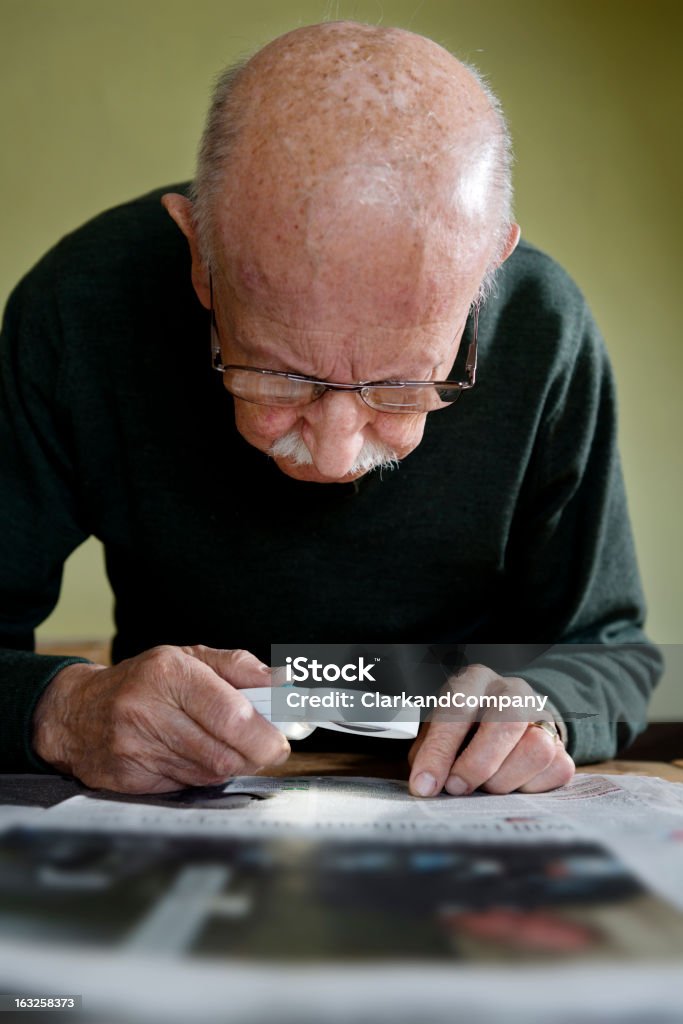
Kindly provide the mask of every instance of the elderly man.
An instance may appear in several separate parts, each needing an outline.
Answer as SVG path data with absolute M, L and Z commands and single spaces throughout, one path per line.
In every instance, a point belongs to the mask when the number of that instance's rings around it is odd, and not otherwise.
M 166 219 L 156 194 L 106 213 L 60 243 L 19 286 L 8 307 L 3 340 L 3 451 L 2 608 L 5 768 L 53 767 L 95 786 L 140 793 L 210 783 L 282 762 L 290 750 L 282 734 L 254 711 L 239 689 L 268 684 L 267 651 L 271 639 L 463 643 L 539 640 L 545 644 L 641 644 L 603 664 L 557 654 L 522 676 L 500 676 L 490 664 L 472 664 L 458 681 L 472 692 L 549 693 L 559 733 L 525 722 L 484 721 L 467 744 L 469 722 L 435 721 L 424 726 L 410 753 L 413 794 L 540 791 L 568 782 L 575 762 L 607 756 L 641 728 L 658 661 L 641 632 L 643 610 L 615 448 L 613 390 L 603 347 L 580 294 L 555 263 L 523 242 L 510 216 L 509 144 L 498 104 L 474 73 L 433 42 L 404 31 L 342 23 L 305 27 L 273 42 L 219 82 L 205 132 L 192 198 L 181 190 L 163 194 Z M 90 533 L 102 539 L 117 607 L 112 667 L 33 654 L 33 630 L 57 599 L 63 560 Z M 479 370 L 475 389 L 477 314 L 495 276 L 495 290 L 478 317 Z M 204 345 L 211 336 L 213 370 Z

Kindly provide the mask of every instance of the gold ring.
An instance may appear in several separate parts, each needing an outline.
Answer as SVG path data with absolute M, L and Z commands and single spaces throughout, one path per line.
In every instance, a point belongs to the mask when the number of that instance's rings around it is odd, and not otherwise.
M 556 744 L 559 740 L 559 733 L 556 724 L 548 720 L 541 720 L 529 723 L 531 726 L 542 729 L 550 735 Z

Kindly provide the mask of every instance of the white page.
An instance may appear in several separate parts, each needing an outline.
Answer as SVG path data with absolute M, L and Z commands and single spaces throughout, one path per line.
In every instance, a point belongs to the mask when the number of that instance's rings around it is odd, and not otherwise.
M 412 797 L 404 781 L 332 776 L 237 777 L 225 783 L 224 793 L 266 794 L 271 798 L 255 801 L 243 809 L 163 806 L 163 794 L 158 798 L 160 806 L 86 796 L 77 796 L 45 811 L 46 825 L 168 833 L 250 836 L 303 832 L 311 834 L 385 835 L 392 838 L 402 835 L 459 835 L 476 825 L 485 834 L 488 819 L 498 819 L 494 833 L 507 823 L 507 832 L 532 836 L 535 826 L 518 819 L 536 819 L 538 831 L 574 831 L 583 825 L 651 835 L 653 830 L 683 825 L 683 787 L 656 779 L 628 777 L 625 785 L 619 776 L 577 775 L 567 787 L 541 794 L 512 794 L 501 796 L 479 793 L 463 798 L 443 794 L 429 800 Z
M 223 790 L 228 794 L 244 792 L 271 796 L 240 809 L 158 806 L 84 796 L 76 796 L 42 813 L 44 827 L 67 827 L 71 829 L 242 838 L 300 836 L 341 839 L 371 838 L 398 841 L 467 839 L 490 842 L 585 839 L 599 842 L 624 860 L 644 883 L 682 908 L 683 902 L 683 786 L 650 777 L 581 775 L 565 787 L 546 793 L 497 796 L 477 793 L 463 799 L 444 794 L 430 800 L 411 797 L 403 781 L 342 777 L 238 777 L 227 782 Z
M 36 824 L 45 813 L 45 809 L 41 807 L 18 805 L 0 804 L 0 834 L 17 825 L 32 824 Z
M 168 960 L 154 956 L 104 954 L 89 949 L 60 951 L 49 947 L 0 942 L 0 983 L 13 979 L 5 991 L 22 992 L 39 990 L 83 995 L 84 1009 L 105 1019 L 172 1024 L 265 1024 L 347 1024 L 356 1020 L 369 1024 L 453 1024 L 460 1021 L 475 1024 L 574 1024 L 581 1018 L 598 1024 L 681 1024 L 681 980 L 679 967 L 599 965 L 532 967 L 482 967 L 475 965 L 330 965 L 309 967 L 265 965 L 234 961 L 221 964 Z
M 443 794 L 427 801 L 410 795 L 405 781 L 319 776 L 276 778 L 244 776 L 228 781 L 224 792 L 263 794 L 271 798 L 253 802 L 244 809 L 222 809 L 217 807 L 181 808 L 78 796 L 48 810 L 46 825 L 76 828 L 246 837 L 289 834 L 332 836 L 401 838 L 459 836 L 474 829 L 479 834 L 513 834 L 530 839 L 539 834 L 574 832 L 574 826 L 555 812 L 582 793 L 581 801 L 623 794 L 608 780 L 586 782 L 583 778 L 561 792 L 530 796 L 520 794 L 498 797 L 477 794 L 464 799 Z
M 668 1024 L 680 1021 L 680 967 L 638 963 L 552 966 L 439 965 L 403 963 L 399 966 L 283 965 L 228 960 L 221 966 L 176 959 L 169 964 L 146 952 L 146 936 L 139 927 L 130 937 L 135 959 L 128 952 L 64 954 L 19 943 L 0 945 L 0 961 L 15 983 L 40 980 L 43 989 L 52 977 L 61 991 L 87 992 L 89 1007 L 129 1009 L 143 1020 L 218 1022 L 230 1005 L 230 1020 L 254 1024 L 270 1018 L 281 1024 L 337 1024 L 355 1018 L 378 1024 L 412 1024 L 419 1019 L 452 1024 L 454 1005 L 459 1019 L 496 1024 L 503 1018 L 510 1024 L 570 1024 L 583 1014 L 594 1024 L 651 1021 Z M 451 797 L 423 800 L 410 797 L 404 782 L 336 777 L 239 777 L 226 783 L 225 793 L 249 792 L 275 795 L 241 809 L 163 807 L 79 796 L 43 812 L 41 822 L 46 827 L 212 837 L 311 836 L 322 840 L 367 837 L 408 842 L 473 839 L 477 842 L 596 841 L 610 849 L 658 892 L 683 907 L 681 858 L 683 827 L 683 789 L 659 779 L 580 775 L 564 789 L 537 795 Z M 142 927 L 164 933 L 168 901 L 162 901 Z M 222 880 L 205 878 L 207 900 Z M 187 881 L 182 873 L 168 897 L 185 898 L 175 890 Z

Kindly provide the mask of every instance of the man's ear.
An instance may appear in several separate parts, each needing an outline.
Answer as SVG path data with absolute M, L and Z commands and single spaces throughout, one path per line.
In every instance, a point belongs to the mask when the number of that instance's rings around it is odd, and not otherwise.
M 190 247 L 192 268 L 191 273 L 193 286 L 201 303 L 208 309 L 211 305 L 209 281 L 209 269 L 201 254 L 192 214 L 192 202 L 186 197 L 176 193 L 167 193 L 162 196 L 161 201 L 167 212 L 184 234 Z
M 512 253 L 516 247 L 520 239 L 521 233 L 520 225 L 513 223 L 510 228 L 506 242 L 498 261 L 497 266 L 501 265 Z

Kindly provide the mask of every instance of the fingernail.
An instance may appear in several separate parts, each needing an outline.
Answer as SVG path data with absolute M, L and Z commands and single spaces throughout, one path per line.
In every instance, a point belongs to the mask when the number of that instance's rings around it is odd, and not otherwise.
M 267 669 L 270 675 L 270 681 L 272 686 L 282 686 L 286 681 L 286 672 L 284 666 L 275 666 L 271 669 Z
M 469 788 L 468 784 L 461 778 L 455 775 L 451 775 L 446 781 L 445 788 L 448 793 L 455 796 L 461 796 L 468 792 Z
M 414 793 L 420 796 L 425 797 L 431 796 L 435 792 L 436 786 L 436 779 L 431 773 L 423 772 L 418 775 L 412 782 L 412 789 Z

